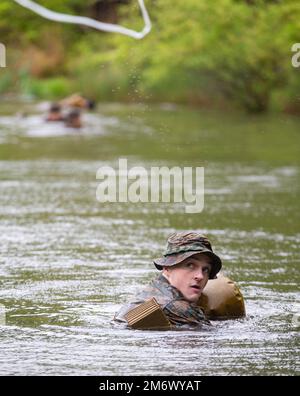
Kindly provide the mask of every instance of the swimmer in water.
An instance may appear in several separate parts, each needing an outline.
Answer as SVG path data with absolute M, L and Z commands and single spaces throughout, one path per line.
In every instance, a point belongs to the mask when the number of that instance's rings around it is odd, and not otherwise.
M 73 109 L 67 114 L 64 120 L 66 128 L 67 127 L 74 128 L 78 129 L 82 127 L 81 116 L 81 114 L 79 110 L 77 109 Z
M 63 121 L 64 119 L 63 115 L 61 111 L 61 106 L 57 103 L 52 103 L 51 105 L 47 116 L 46 119 L 47 122 L 52 122 Z

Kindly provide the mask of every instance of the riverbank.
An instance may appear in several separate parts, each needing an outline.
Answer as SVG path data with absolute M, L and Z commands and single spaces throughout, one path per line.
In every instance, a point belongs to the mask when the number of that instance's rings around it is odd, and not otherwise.
M 76 26 L 53 23 L 25 10 L 14 2 L 2 0 L 0 10 L 0 32 L 5 39 L 7 62 L 7 67 L 0 70 L 0 93 L 12 92 L 33 97 L 37 99 L 55 100 L 77 91 L 97 101 L 142 102 L 154 103 L 169 102 L 196 106 L 200 108 L 225 108 L 231 110 L 237 109 L 251 113 L 282 112 L 300 114 L 299 87 L 299 69 L 292 65 L 292 47 L 299 39 L 298 22 L 300 18 L 300 9 L 294 1 L 279 2 L 220 0 L 212 2 L 192 0 L 187 3 L 179 2 L 175 8 L 172 0 L 158 0 L 148 8 L 153 20 L 153 28 L 150 34 L 140 41 L 119 35 L 107 34 Z M 134 1 L 118 6 L 118 22 L 133 27 L 139 26 L 140 16 Z M 56 9 L 71 13 L 81 12 L 83 16 L 94 2 L 90 1 L 88 5 L 84 3 L 76 8 L 57 2 Z M 16 22 L 12 28 L 9 16 Z

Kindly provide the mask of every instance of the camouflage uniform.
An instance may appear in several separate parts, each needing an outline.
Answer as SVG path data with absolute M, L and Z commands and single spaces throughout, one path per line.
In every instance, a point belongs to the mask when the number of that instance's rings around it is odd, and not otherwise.
M 128 304 L 121 309 L 116 316 L 114 320 L 121 321 L 125 321 L 124 316 L 127 312 L 136 306 L 153 297 L 155 298 L 163 310 L 172 325 L 176 327 L 180 327 L 184 325 L 196 326 L 200 324 L 209 324 L 209 323 L 200 307 L 195 303 L 191 303 L 184 299 L 183 295 L 176 288 L 172 286 L 164 276 L 161 274 L 156 278 L 147 287 L 136 296 L 136 300 Z
M 124 316 L 130 310 L 142 303 L 154 297 L 163 310 L 170 322 L 175 328 L 182 327 L 183 325 L 196 326 L 210 323 L 199 306 L 195 303 L 187 301 L 179 290 L 170 284 L 168 280 L 161 274 L 155 279 L 141 292 L 136 296 L 136 300 L 124 306 L 116 315 L 114 320 L 126 322 Z M 159 271 L 166 267 L 176 265 L 195 254 L 204 253 L 211 258 L 212 269 L 209 278 L 214 279 L 221 268 L 222 264 L 220 259 L 213 251 L 209 240 L 203 235 L 197 232 L 186 231 L 188 232 L 179 232 L 171 234 L 168 240 L 168 245 L 163 257 L 154 260 L 154 264 Z

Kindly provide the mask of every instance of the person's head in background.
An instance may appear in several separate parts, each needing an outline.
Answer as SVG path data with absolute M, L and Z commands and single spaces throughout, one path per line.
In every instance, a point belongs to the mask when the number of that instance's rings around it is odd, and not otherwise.
M 50 108 L 46 118 L 46 121 L 62 121 L 64 118 L 62 112 L 61 107 L 57 102 L 56 104 L 55 102 L 50 105 Z
M 65 125 L 68 127 L 77 129 L 82 127 L 81 116 L 81 114 L 79 110 L 77 109 L 73 109 L 66 115 L 65 120 Z

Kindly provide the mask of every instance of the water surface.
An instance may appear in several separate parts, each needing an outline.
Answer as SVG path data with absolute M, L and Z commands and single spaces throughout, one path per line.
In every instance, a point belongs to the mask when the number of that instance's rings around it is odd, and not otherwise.
M 97 112 L 84 115 L 85 126 L 81 132 L 64 128 L 61 124 L 44 124 L 44 104 L 4 103 L 0 110 L 0 301 L 6 312 L 6 325 L 0 327 L 0 374 L 44 375 L 299 375 L 299 171 L 300 119 L 283 116 L 250 116 L 200 111 L 166 105 L 158 106 L 138 105 L 101 105 Z M 167 235 L 175 230 L 200 229 L 210 237 L 217 253 L 223 258 L 224 273 L 238 282 L 246 299 L 247 318 L 235 321 L 214 322 L 211 330 L 174 332 L 135 331 L 113 326 L 111 319 L 122 303 L 130 299 L 137 289 L 151 280 L 156 273 L 151 260 L 163 251 Z M 96 170 L 105 164 L 117 168 L 119 158 L 127 158 L 130 166 L 205 166 L 205 210 L 198 214 L 186 214 L 182 204 L 143 204 L 99 203 L 96 199 Z

